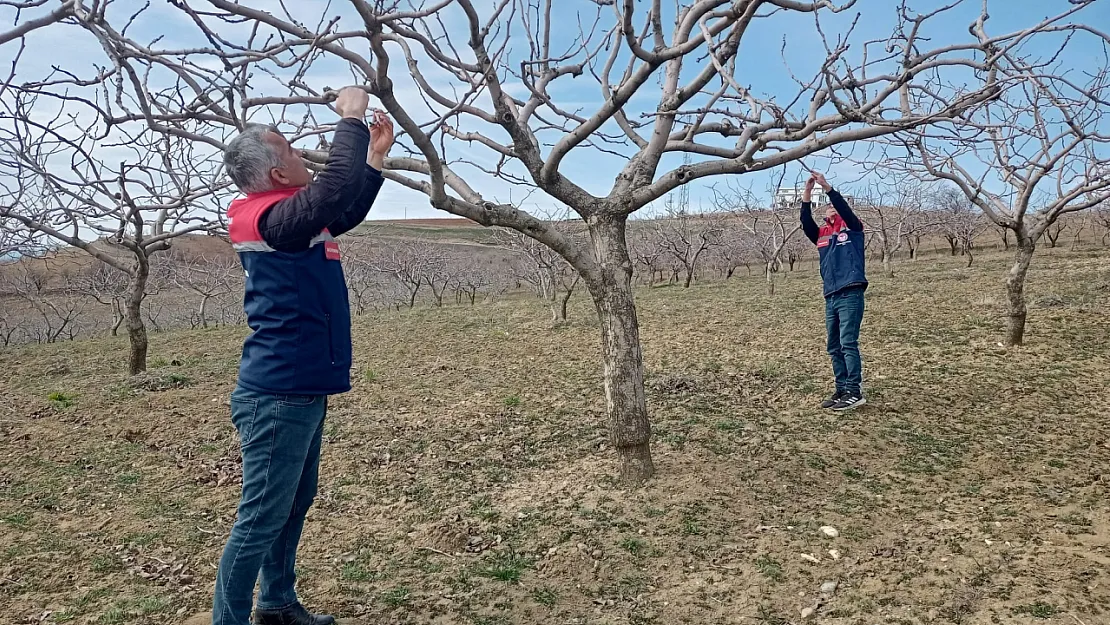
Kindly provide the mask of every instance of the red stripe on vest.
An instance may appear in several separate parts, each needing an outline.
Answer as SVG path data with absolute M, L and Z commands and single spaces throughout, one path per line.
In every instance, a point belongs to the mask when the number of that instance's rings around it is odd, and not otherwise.
M 232 244 L 245 243 L 264 242 L 258 227 L 258 222 L 268 209 L 281 200 L 291 197 L 303 189 L 300 188 L 288 188 L 259 193 L 254 193 L 233 201 L 228 208 L 228 221 L 229 237 Z

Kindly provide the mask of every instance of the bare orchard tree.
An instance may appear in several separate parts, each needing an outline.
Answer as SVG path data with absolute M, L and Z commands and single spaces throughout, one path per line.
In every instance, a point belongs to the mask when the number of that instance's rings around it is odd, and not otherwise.
M 1043 237 L 1050 249 L 1056 248 L 1059 244 L 1059 240 L 1062 234 L 1069 229 L 1070 223 L 1068 219 L 1062 217 L 1057 219 L 1054 223 L 1045 228 Z
M 791 240 L 801 229 L 801 224 L 796 207 L 774 204 L 770 207 L 764 206 L 750 189 L 742 189 L 729 185 L 714 188 L 715 203 L 717 210 L 732 213 L 745 230 L 747 237 L 763 264 L 768 296 L 775 294 L 775 274 L 779 272 L 782 266 L 782 252 Z
M 244 277 L 242 266 L 234 257 L 225 255 L 209 256 L 172 250 L 168 256 L 162 259 L 165 265 L 167 282 L 178 288 L 193 293 L 199 301 L 190 322 L 193 327 L 208 328 L 210 316 L 209 307 L 210 302 L 242 290 Z M 220 317 L 215 317 L 216 324 L 220 324 Z
M 372 305 L 371 299 L 377 292 L 377 288 L 384 277 L 378 270 L 375 263 L 375 245 L 372 237 L 367 236 L 350 237 L 343 245 L 344 270 L 353 311 L 356 316 L 362 316 Z
M 471 306 L 475 305 L 479 294 L 487 291 L 496 282 L 496 275 L 506 259 L 493 259 L 480 256 L 476 253 L 469 253 L 461 249 L 451 255 L 450 262 L 455 265 L 456 270 L 449 285 L 455 296 L 456 305 L 468 302 Z
M 451 255 L 444 245 L 429 244 L 425 249 L 419 267 L 420 276 L 428 287 L 436 307 L 442 307 L 445 299 L 458 271 L 458 265 L 452 262 Z
M 22 262 L 4 273 L 2 290 L 22 302 L 27 313 L 25 317 L 8 325 L 19 324 L 30 341 L 41 343 L 53 343 L 76 338 L 81 331 L 80 322 L 88 308 L 88 302 L 74 291 L 70 276 L 58 276 L 53 281 L 43 265 L 35 266 Z
M 864 192 L 856 192 L 857 208 L 867 233 L 872 235 L 878 245 L 883 271 L 888 277 L 894 278 L 894 260 L 904 243 L 918 240 L 921 234 L 933 225 L 928 218 L 929 213 L 923 210 L 928 192 L 921 182 L 907 177 L 887 182 L 872 183 Z
M 1014 346 L 1023 343 L 1026 322 L 1025 279 L 1038 242 L 1062 216 L 1100 205 L 1110 199 L 1110 72 L 1105 66 L 1082 83 L 1029 69 L 1026 60 L 1006 57 L 1012 72 L 1025 78 L 1018 88 L 1012 89 L 967 115 L 947 132 L 938 128 L 934 134 L 918 133 L 911 144 L 909 165 L 930 176 L 951 182 L 994 223 L 1014 232 L 1016 254 L 1006 282 L 1009 303 L 1007 343 Z
M 748 276 L 751 276 L 751 267 L 757 255 L 752 238 L 739 220 L 734 218 L 725 220 L 721 244 L 712 250 L 707 263 L 715 268 L 720 276 L 726 279 L 731 279 L 739 267 L 744 266 Z
M 948 242 L 952 256 L 960 255 L 966 257 L 968 268 L 973 264 L 975 243 L 977 239 L 990 226 L 990 221 L 986 219 L 978 207 L 965 196 L 959 189 L 948 186 L 943 186 L 934 189 L 929 199 L 931 208 L 926 214 L 932 225 L 932 229 L 943 237 Z
M 663 252 L 682 273 L 681 277 L 685 288 L 689 288 L 708 252 L 721 244 L 723 231 L 721 215 L 712 213 L 702 214 L 693 214 L 682 208 L 672 207 L 667 210 L 665 217 L 655 223 L 655 238 Z
M 794 271 L 797 264 L 807 258 L 815 260 L 819 257 L 815 254 L 816 248 L 803 236 L 791 236 L 785 243 L 780 253 L 781 262 L 784 263 L 789 271 Z
M 1104 246 L 1110 243 L 1110 201 L 1102 203 L 1090 212 L 1096 232 L 1099 233 L 1099 239 Z
M 128 290 L 128 279 L 126 275 L 101 261 L 95 261 L 92 266 L 72 277 L 70 281 L 70 286 L 75 294 L 88 298 L 106 307 L 111 311 L 112 319 L 109 329 L 112 336 L 117 336 L 119 329 L 127 318 L 124 311 Z
M 1011 231 L 1010 229 L 993 224 L 991 228 L 999 237 L 1001 239 L 1004 251 L 1009 251 L 1010 247 L 1010 239 Z
M 0 95 L 0 220 L 19 225 L 28 232 L 44 235 L 85 252 L 125 276 L 128 284 L 122 308 L 130 342 L 129 370 L 133 375 L 146 370 L 148 343 L 142 312 L 153 254 L 169 249 L 173 237 L 211 227 L 212 220 L 204 213 L 205 200 L 224 187 L 217 164 L 201 145 L 166 134 L 152 132 L 143 126 L 111 127 L 92 110 L 69 111 L 67 96 L 39 95 L 39 87 L 23 89 L 9 85 Z M 116 161 L 105 163 L 103 153 L 111 153 Z M 113 252 L 101 242 L 125 251 L 121 254 Z
M 532 286 L 533 289 L 548 305 L 553 323 L 566 322 L 568 314 L 568 304 L 580 281 L 580 275 L 568 261 L 549 247 L 519 231 L 506 229 L 496 229 L 495 234 L 496 240 L 500 246 L 512 252 L 516 257 L 513 267 L 519 279 Z M 564 220 L 554 221 L 554 228 L 561 231 L 561 235 L 571 239 L 575 237 L 575 230 L 583 230 Z
M 637 222 L 630 226 L 630 237 L 629 250 L 634 272 L 641 274 L 640 281 L 648 286 L 653 286 L 658 282 L 663 282 L 669 266 L 669 257 L 664 249 L 658 232 L 659 228 L 648 222 Z
M 677 2 L 620 0 L 498 0 L 479 7 L 474 0 L 349 0 L 350 10 L 337 16 L 330 3 L 282 3 L 270 13 L 233 0 L 169 3 L 185 14 L 175 21 L 174 49 L 132 40 L 125 29 L 135 13 L 165 11 L 163 2 L 124 8 L 112 3 L 77 19 L 113 58 L 107 71 L 128 77 L 108 86 L 117 120 L 143 120 L 158 130 L 213 143 L 220 134 L 187 130 L 192 122 L 238 127 L 253 116 L 289 121 L 290 131 L 312 123 L 311 107 L 329 104 L 336 95 L 324 84 L 312 82 L 312 67 L 347 67 L 400 125 L 400 144 L 386 166 L 388 179 L 427 195 L 433 207 L 480 223 L 519 231 L 551 248 L 571 264 L 591 295 L 599 317 L 609 429 L 624 481 L 637 484 L 653 474 L 641 347 L 626 233 L 629 216 L 678 188 L 712 176 L 743 174 L 771 169 L 831 147 L 953 119 L 1004 89 L 994 69 L 1002 54 L 1048 28 L 1080 28 L 1067 22 L 1093 3 L 1081 3 L 1052 18 L 1028 20 L 1018 30 L 986 39 L 964 36 L 944 18 L 960 4 L 980 5 L 980 0 L 958 0 L 927 14 L 914 14 L 901 2 L 868 17 L 870 31 L 888 17 L 889 34 L 866 42 L 850 19 L 839 20 L 836 37 L 825 37 L 831 15 L 849 10 L 857 0 L 683 0 Z M 736 70 L 763 61 L 764 50 L 742 43 L 749 33 L 781 33 L 822 44 L 826 54 L 787 71 L 793 86 L 768 96 L 768 85 L 749 85 Z M 501 190 L 510 184 L 537 188 L 548 205 L 566 205 L 581 219 L 589 238 L 579 242 L 514 204 Z M 575 175 L 567 164 L 591 160 L 588 177 Z M 974 23 L 981 30 L 988 14 L 985 1 Z M 607 191 L 597 192 L 599 176 L 612 181 Z

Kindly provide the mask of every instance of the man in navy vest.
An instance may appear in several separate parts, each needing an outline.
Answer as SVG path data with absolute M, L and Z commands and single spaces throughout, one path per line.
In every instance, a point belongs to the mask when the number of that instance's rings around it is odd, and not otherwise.
M 862 392 L 862 364 L 858 342 L 864 310 L 864 294 L 868 284 L 865 273 L 864 233 L 862 224 L 843 197 L 830 185 L 822 174 L 813 172 L 805 186 L 801 207 L 801 226 L 806 236 L 818 247 L 826 308 L 827 350 L 831 357 L 836 386 L 835 392 L 821 407 L 839 411 L 853 410 L 867 403 Z M 825 207 L 824 223 L 819 227 L 812 217 L 812 190 L 817 183 L 821 186 L 832 204 Z
M 231 395 L 231 419 L 240 436 L 244 485 L 237 518 L 218 566 L 212 621 L 214 625 L 249 625 L 256 580 L 260 585 L 254 625 L 331 625 L 333 617 L 312 614 L 299 602 L 295 589 L 295 560 L 305 516 L 316 495 L 321 442 L 328 396 L 349 391 L 352 346 L 348 294 L 336 238 L 363 222 L 382 185 L 383 161 L 393 141 L 392 123 L 377 111 L 370 127 L 364 122 L 369 101 L 365 90 L 349 87 L 340 92 L 334 106 L 340 117 L 324 171 L 314 179 L 297 151 L 273 126 L 250 125 L 228 145 L 224 159 L 229 175 L 246 197 L 233 201 L 228 211 L 230 237 L 246 273 L 244 306 L 252 332 L 244 342 L 237 387 Z

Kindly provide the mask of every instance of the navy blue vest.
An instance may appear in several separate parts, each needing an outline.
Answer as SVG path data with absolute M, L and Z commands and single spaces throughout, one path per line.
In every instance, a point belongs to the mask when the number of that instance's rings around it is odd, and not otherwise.
M 827 297 L 852 286 L 867 286 L 868 282 L 865 275 L 865 232 L 849 230 L 842 219 L 838 215 L 831 223 L 824 223 L 820 228 L 817 244 L 820 260 L 820 271 L 823 282 L 823 295 Z
M 349 391 L 352 356 L 349 300 L 338 244 L 326 229 L 313 239 L 308 249 L 293 253 L 277 251 L 264 242 L 258 227 L 259 219 L 274 203 L 298 193 L 297 188 L 248 195 L 234 201 L 228 209 L 230 238 L 246 273 L 244 307 L 251 332 L 244 343 L 239 372 L 239 384 L 247 389 L 263 393 L 309 395 L 331 395 Z

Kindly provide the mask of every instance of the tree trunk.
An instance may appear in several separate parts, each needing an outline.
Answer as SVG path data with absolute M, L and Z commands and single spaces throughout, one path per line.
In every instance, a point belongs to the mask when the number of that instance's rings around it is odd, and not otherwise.
M 1017 238 L 1017 250 L 1014 261 L 1006 281 L 1006 285 L 1009 302 L 1009 318 L 1007 344 L 1011 346 L 1023 344 L 1027 310 L 1024 295 L 1025 280 L 1035 248 L 1035 239 L 1018 234 Z
M 686 269 L 686 275 L 684 284 L 684 288 L 690 288 L 693 279 L 694 273 L 694 269 L 691 267 Z
M 198 312 L 200 319 L 201 327 L 206 329 L 208 328 L 206 312 L 207 304 L 210 296 L 203 296 L 199 308 Z
M 775 285 L 773 276 L 774 270 L 774 262 L 772 261 L 767 263 L 765 272 L 766 278 L 766 287 L 768 295 L 773 296 L 775 291 Z
M 568 291 L 561 299 L 559 304 L 558 313 L 558 320 L 565 322 L 568 317 L 568 303 L 572 293 Z
M 892 255 L 884 249 L 882 257 L 882 264 L 884 273 L 890 278 L 894 278 L 895 274 L 893 264 Z
M 113 304 L 113 324 L 111 328 L 111 336 L 118 336 L 118 331 L 123 323 L 125 316 L 123 313 L 118 297 Z
M 141 309 L 146 293 L 145 291 L 149 275 L 149 263 L 146 257 L 139 255 L 130 279 L 125 307 L 126 321 L 130 346 L 129 373 L 134 376 L 147 370 L 148 337 L 142 318 Z
M 599 268 L 585 278 L 598 313 L 601 328 L 603 367 L 603 379 L 608 411 L 610 440 L 617 453 L 620 464 L 620 478 L 625 484 L 638 485 L 653 475 L 654 469 L 650 449 L 651 429 L 646 406 L 643 363 L 637 314 L 632 289 L 632 268 L 625 235 L 626 217 L 594 217 L 589 224 L 592 246 Z

